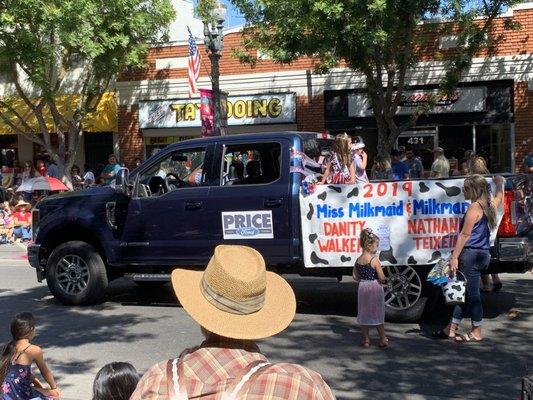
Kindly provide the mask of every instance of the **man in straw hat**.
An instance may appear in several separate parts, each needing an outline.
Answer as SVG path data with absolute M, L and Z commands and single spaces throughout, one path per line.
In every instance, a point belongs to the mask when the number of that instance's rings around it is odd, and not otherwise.
M 233 399 L 299 399 L 318 400 L 335 399 L 331 391 L 318 373 L 295 364 L 282 363 L 270 364 L 265 356 L 261 354 L 254 340 L 272 336 L 284 330 L 290 323 L 295 315 L 296 303 L 294 294 L 288 283 L 278 275 L 266 271 L 264 259 L 256 250 L 246 246 L 221 245 L 216 248 L 205 272 L 177 269 L 172 272 L 172 285 L 180 303 L 190 316 L 200 325 L 205 341 L 198 347 L 186 350 L 176 359 L 160 362 L 148 370 L 139 382 L 130 400 L 142 400 Z

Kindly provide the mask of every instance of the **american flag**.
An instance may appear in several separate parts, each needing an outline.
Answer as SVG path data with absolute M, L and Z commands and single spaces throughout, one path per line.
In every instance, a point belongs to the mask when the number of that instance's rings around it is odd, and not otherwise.
M 201 58 L 198 47 L 194 38 L 188 26 L 189 38 L 189 45 L 188 68 L 189 97 L 192 98 L 193 94 L 197 91 L 196 84 L 200 74 Z

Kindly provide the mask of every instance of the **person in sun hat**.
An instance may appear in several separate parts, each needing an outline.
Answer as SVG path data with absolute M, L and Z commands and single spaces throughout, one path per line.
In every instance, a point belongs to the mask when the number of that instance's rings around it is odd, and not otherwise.
M 270 364 L 267 359 L 260 351 L 254 340 L 270 337 L 284 330 L 291 322 L 295 314 L 296 304 L 294 293 L 288 283 L 281 277 L 266 270 L 264 259 L 257 251 L 249 247 L 232 245 L 221 245 L 216 248 L 205 272 L 180 269 L 173 270 L 171 279 L 173 288 L 179 301 L 185 310 L 200 326 L 205 339 L 200 346 L 186 350 L 177 358 L 160 362 L 148 370 L 140 380 L 130 400 L 238 399 L 250 400 L 269 399 L 294 399 L 323 400 L 335 398 L 330 389 L 318 373 L 296 364 L 282 363 Z
M 30 213 L 31 206 L 29 203 L 21 199 L 17 203 L 14 208 L 13 216 L 14 224 L 14 229 L 13 233 L 16 238 L 21 238 L 22 241 L 27 241 L 31 240 L 32 235 L 31 226 L 31 211 Z

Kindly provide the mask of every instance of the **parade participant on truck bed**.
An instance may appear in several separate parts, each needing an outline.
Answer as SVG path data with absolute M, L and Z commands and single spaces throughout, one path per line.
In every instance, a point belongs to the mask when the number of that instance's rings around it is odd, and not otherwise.
M 360 136 L 355 138 L 351 148 L 352 150 L 352 157 L 355 169 L 355 176 L 356 182 L 368 183 L 369 181 L 366 172 L 368 156 L 364 150 L 365 144 Z
M 460 271 L 459 279 L 466 278 L 466 302 L 455 306 L 451 322 L 443 330 L 434 332 L 434 336 L 440 338 L 452 338 L 459 342 L 482 341 L 481 327 L 483 322 L 483 311 L 480 293 L 480 274 L 488 268 L 490 261 L 490 231 L 498 225 L 496 210 L 503 201 L 502 187 L 505 180 L 500 175 L 493 178 L 498 191 L 492 199 L 489 189 L 489 185 L 484 177 L 480 175 L 471 175 L 465 179 L 463 188 L 465 199 L 472 201 L 460 224 L 460 232 L 450 260 L 450 267 L 453 275 Z M 470 331 L 464 335 L 457 335 L 456 332 L 463 317 L 467 314 L 471 316 L 472 326 Z
M 296 364 L 284 363 L 270 363 L 260 351 L 255 340 L 272 336 L 284 330 L 294 318 L 296 307 L 295 296 L 290 286 L 281 276 L 266 270 L 265 262 L 260 253 L 250 247 L 229 245 L 217 246 L 204 272 L 184 269 L 175 269 L 172 274 L 172 285 L 179 301 L 185 310 L 200 326 L 205 340 L 200 346 L 185 350 L 178 358 L 160 362 L 148 370 L 141 379 L 130 399 L 134 400 L 203 399 L 207 400 L 224 399 L 255 400 L 265 399 L 276 400 L 294 399 L 317 400 L 331 400 L 335 398 L 330 389 L 318 373 Z
M 356 179 L 355 174 L 355 167 L 351 155 L 351 137 L 345 133 L 335 135 L 335 140 L 333 146 L 333 152 L 327 163 L 325 172 L 320 183 L 323 184 L 327 183 L 332 184 L 346 184 L 355 183 Z

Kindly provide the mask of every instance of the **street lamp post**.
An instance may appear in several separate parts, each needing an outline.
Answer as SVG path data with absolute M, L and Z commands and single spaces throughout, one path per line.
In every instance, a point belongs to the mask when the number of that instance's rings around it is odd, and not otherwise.
M 205 44 L 211 64 L 211 76 L 213 96 L 213 100 L 215 112 L 214 121 L 214 134 L 218 136 L 226 135 L 225 128 L 222 123 L 222 113 L 219 78 L 220 77 L 219 64 L 223 48 L 223 29 L 227 11 L 226 6 L 219 1 L 214 11 L 213 17 L 214 23 L 208 21 L 204 21 L 204 30 Z

